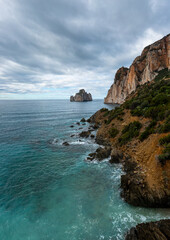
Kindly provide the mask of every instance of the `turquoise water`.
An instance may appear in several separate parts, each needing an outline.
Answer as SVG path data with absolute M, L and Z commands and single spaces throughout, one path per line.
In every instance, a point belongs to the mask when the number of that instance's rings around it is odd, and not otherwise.
M 84 139 L 80 142 L 77 134 L 81 131 L 80 127 L 87 129 L 89 125 L 79 126 L 74 124 L 83 117 L 87 118 L 101 108 L 106 107 L 101 100 L 96 100 L 92 102 L 82 103 L 71 103 L 65 100 L 49 100 L 47 101 L 0 101 L 0 240 L 98 240 L 103 239 L 107 240 L 116 239 L 120 240 L 124 238 L 125 232 L 132 226 L 144 221 L 156 220 L 170 217 L 170 211 L 166 209 L 149 209 L 132 207 L 124 202 L 120 197 L 120 176 L 122 172 L 120 165 L 110 165 L 107 160 L 101 163 L 85 161 L 87 154 L 96 150 L 97 146 L 91 139 Z M 63 141 L 68 141 L 71 146 L 62 146 Z M 73 124 L 75 128 L 69 128 Z M 69 136 L 75 134 L 73 138 Z

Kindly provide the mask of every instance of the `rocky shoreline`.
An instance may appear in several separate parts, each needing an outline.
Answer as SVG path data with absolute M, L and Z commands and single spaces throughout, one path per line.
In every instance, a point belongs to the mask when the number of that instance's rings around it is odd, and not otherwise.
M 170 239 L 170 219 L 168 220 L 162 220 L 155 222 L 145 223 L 139 224 L 135 227 L 130 229 L 125 238 L 125 240 L 166 240 Z
M 103 122 L 100 110 L 87 120 L 91 125 L 97 129 L 97 133 L 95 139 L 97 144 L 102 145 L 95 152 L 88 155 L 87 160 L 93 161 L 94 159 L 100 161 L 106 158 L 110 158 L 109 163 L 122 163 L 124 172 L 125 174 L 121 176 L 121 197 L 128 203 L 135 206 L 150 207 L 156 208 L 158 207 L 162 208 L 166 208 L 170 207 L 170 197 L 163 188 L 163 194 L 157 191 L 153 191 L 147 183 L 145 174 L 143 174 L 143 170 L 140 164 L 136 161 L 125 151 L 123 151 L 111 141 L 111 139 L 106 136 L 105 131 L 101 135 L 101 130 Z M 137 225 L 136 228 L 132 228 L 126 237 L 126 240 L 137 240 L 144 239 L 146 240 L 169 239 L 169 232 L 168 228 L 170 223 L 170 220 L 161 220 L 154 223 L 145 223 Z M 88 136 L 90 136 L 90 132 Z

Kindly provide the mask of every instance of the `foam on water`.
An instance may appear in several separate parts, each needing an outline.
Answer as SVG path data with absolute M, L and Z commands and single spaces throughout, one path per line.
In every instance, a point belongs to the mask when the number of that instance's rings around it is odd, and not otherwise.
M 78 126 L 75 123 L 83 117 L 87 118 L 100 108 L 105 107 L 101 101 L 94 101 L 90 103 L 73 103 L 57 100 L 59 101 L 0 101 L 0 203 L 0 240 L 83 240 L 115 239 L 119 240 L 123 239 L 125 232 L 132 226 L 144 221 L 156 220 L 169 217 L 169 210 L 165 209 L 154 209 L 136 208 L 125 203 L 120 197 L 120 177 L 122 173 L 121 165 L 110 165 L 107 159 L 100 163 L 96 161 L 92 162 L 85 160 L 90 152 L 94 152 L 97 147 L 93 140 L 87 139 L 79 139 L 78 134 L 81 130 L 78 128 L 83 126 L 83 130 L 87 130 L 89 124 Z M 61 145 L 65 140 L 71 145 L 67 146 Z M 71 134 L 76 134 L 72 139 Z M 69 127 L 74 124 L 74 128 Z

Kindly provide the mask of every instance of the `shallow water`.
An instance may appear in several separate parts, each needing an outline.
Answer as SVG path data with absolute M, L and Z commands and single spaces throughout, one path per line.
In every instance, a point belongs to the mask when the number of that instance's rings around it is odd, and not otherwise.
M 71 103 L 65 100 L 45 100 L 43 101 L 0 101 L 0 239 L 7 240 L 76 240 L 123 239 L 125 232 L 132 226 L 144 221 L 158 220 L 162 218 L 168 218 L 170 215 L 170 211 L 166 209 L 150 209 L 133 207 L 125 203 L 120 197 L 120 176 L 122 172 L 120 165 L 111 165 L 106 161 L 100 163 L 84 161 L 88 154 L 96 149 L 97 145 L 91 139 L 82 139 L 81 143 L 77 135 L 81 130 L 79 128 L 87 129 L 89 125 L 81 126 L 74 124 L 83 117 L 87 118 L 103 107 L 113 108 L 110 106 L 104 105 L 102 100 L 96 100 L 92 102 L 80 103 Z M 71 146 L 62 146 L 63 141 L 68 141 Z M 75 128 L 69 128 L 73 124 Z M 69 136 L 75 134 L 73 138 Z

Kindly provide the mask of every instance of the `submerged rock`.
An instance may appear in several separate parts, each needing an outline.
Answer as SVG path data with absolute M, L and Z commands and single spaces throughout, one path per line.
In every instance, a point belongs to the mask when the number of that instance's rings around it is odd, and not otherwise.
M 70 99 L 71 102 L 81 102 L 88 101 L 92 101 L 92 95 L 89 93 L 88 93 L 84 91 L 86 90 L 83 89 L 79 90 L 78 94 L 77 92 L 75 96 L 71 96 Z
M 161 220 L 156 222 L 152 222 L 139 224 L 135 227 L 131 228 L 129 232 L 127 234 L 125 240 L 169 240 L 170 238 L 170 219 L 166 219 L 168 220 Z
M 67 146 L 71 145 L 67 142 L 63 142 L 63 144 L 61 145 Z

